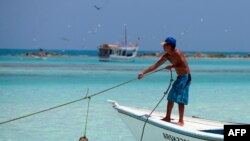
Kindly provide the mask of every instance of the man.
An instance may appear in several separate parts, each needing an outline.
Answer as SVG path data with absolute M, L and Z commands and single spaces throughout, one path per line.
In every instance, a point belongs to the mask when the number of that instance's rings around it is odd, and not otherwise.
M 172 37 L 167 37 L 165 41 L 161 43 L 161 44 L 166 52 L 161 58 L 159 61 L 142 72 L 138 75 L 138 79 L 142 79 L 144 75 L 156 69 L 168 60 L 171 64 L 165 68 L 170 70 L 170 69 L 174 68 L 177 74 L 177 78 L 173 84 L 171 89 L 168 95 L 168 101 L 167 108 L 166 117 L 161 120 L 163 120 L 167 122 L 170 122 L 171 118 L 171 114 L 174 104 L 174 102 L 178 103 L 179 115 L 179 120 L 176 124 L 182 126 L 184 125 L 184 118 L 183 120 L 185 104 L 186 106 L 188 103 L 188 99 L 189 87 L 191 82 L 191 78 L 190 71 L 186 58 L 180 50 L 176 49 L 176 40 Z

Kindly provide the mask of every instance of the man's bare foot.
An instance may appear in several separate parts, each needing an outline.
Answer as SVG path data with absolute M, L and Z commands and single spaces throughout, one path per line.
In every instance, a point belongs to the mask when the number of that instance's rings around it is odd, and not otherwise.
M 178 121 L 176 124 L 180 126 L 183 126 L 184 124 L 184 122 L 182 121 Z
M 170 118 L 164 117 L 166 118 L 160 119 L 167 122 L 170 122 Z

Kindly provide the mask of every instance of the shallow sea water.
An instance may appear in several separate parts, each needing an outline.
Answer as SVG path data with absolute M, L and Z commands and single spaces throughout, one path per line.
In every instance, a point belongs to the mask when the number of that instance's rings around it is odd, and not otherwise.
M 4 121 L 16 117 L 34 112 L 80 98 L 85 96 L 87 89 L 89 89 L 89 94 L 93 94 L 126 81 L 136 78 L 138 73 L 158 60 L 156 58 L 136 59 L 135 62 L 125 63 L 121 63 L 99 62 L 96 57 L 72 57 L 40 59 L 25 57 L 4 57 L 0 56 L 0 121 Z M 190 89 L 189 105 L 186 108 L 185 115 L 190 116 L 195 116 L 209 119 L 236 122 L 245 123 L 250 123 L 250 102 L 250 59 L 188 59 L 192 73 L 192 83 Z M 117 101 L 119 104 L 141 108 L 152 109 L 161 97 L 169 84 L 170 75 L 169 71 L 162 71 L 112 90 L 106 92 L 91 99 L 87 135 L 89 140 L 108 141 L 134 141 L 133 136 L 116 112 L 106 100 L 111 99 Z M 47 112 L 6 124 L 0 126 L 0 141 L 16 141 L 33 140 L 40 141 L 45 140 L 50 141 L 61 140 L 59 141 L 79 140 L 79 137 L 83 135 L 84 131 L 87 101 L 82 101 Z M 166 100 L 163 101 L 156 111 L 165 112 Z M 173 113 L 178 114 L 177 107 L 175 105 Z

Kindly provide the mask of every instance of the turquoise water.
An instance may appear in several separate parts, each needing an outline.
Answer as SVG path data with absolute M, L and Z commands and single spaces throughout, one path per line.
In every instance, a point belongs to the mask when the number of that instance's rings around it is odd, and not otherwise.
M 47 108 L 73 100 L 84 97 L 88 88 L 91 94 L 92 94 L 126 81 L 135 78 L 139 72 L 146 68 L 157 60 L 156 58 L 146 58 L 148 59 L 137 58 L 134 62 L 126 63 L 104 62 L 99 62 L 97 57 L 69 57 L 40 59 L 36 58 L 26 57 L 0 56 L 0 121 L 4 121 L 16 117 Z M 236 122 L 245 123 L 250 123 L 250 101 L 250 59 L 188 59 L 192 73 L 192 82 L 190 90 L 190 98 L 189 104 L 186 108 L 185 114 L 189 116 L 195 116 L 209 119 Z M 112 99 L 117 101 L 121 104 L 135 107 L 152 109 L 158 101 L 169 84 L 170 75 L 168 71 L 162 71 L 107 92 L 95 97 L 91 100 L 90 111 L 87 134 L 89 140 L 108 141 L 135 141 L 125 124 L 121 120 L 118 115 L 106 101 L 108 99 Z M 0 126 L 0 141 L 25 141 L 23 140 L 49 141 L 62 140 L 60 141 L 78 140 L 83 135 L 84 129 L 87 101 L 82 101 L 77 103 L 34 116 Z M 165 113 L 166 99 L 161 104 L 157 110 Z M 173 113 L 178 114 L 177 106 L 175 106 Z

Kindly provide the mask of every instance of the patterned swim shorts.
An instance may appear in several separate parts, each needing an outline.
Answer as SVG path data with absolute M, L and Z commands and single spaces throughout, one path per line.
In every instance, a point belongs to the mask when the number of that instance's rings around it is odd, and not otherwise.
M 189 88 L 191 81 L 191 74 L 185 74 L 183 75 L 179 75 L 175 81 L 174 82 L 170 91 L 168 95 L 168 100 L 171 101 L 182 104 L 187 105 L 188 103 L 189 92 Z

